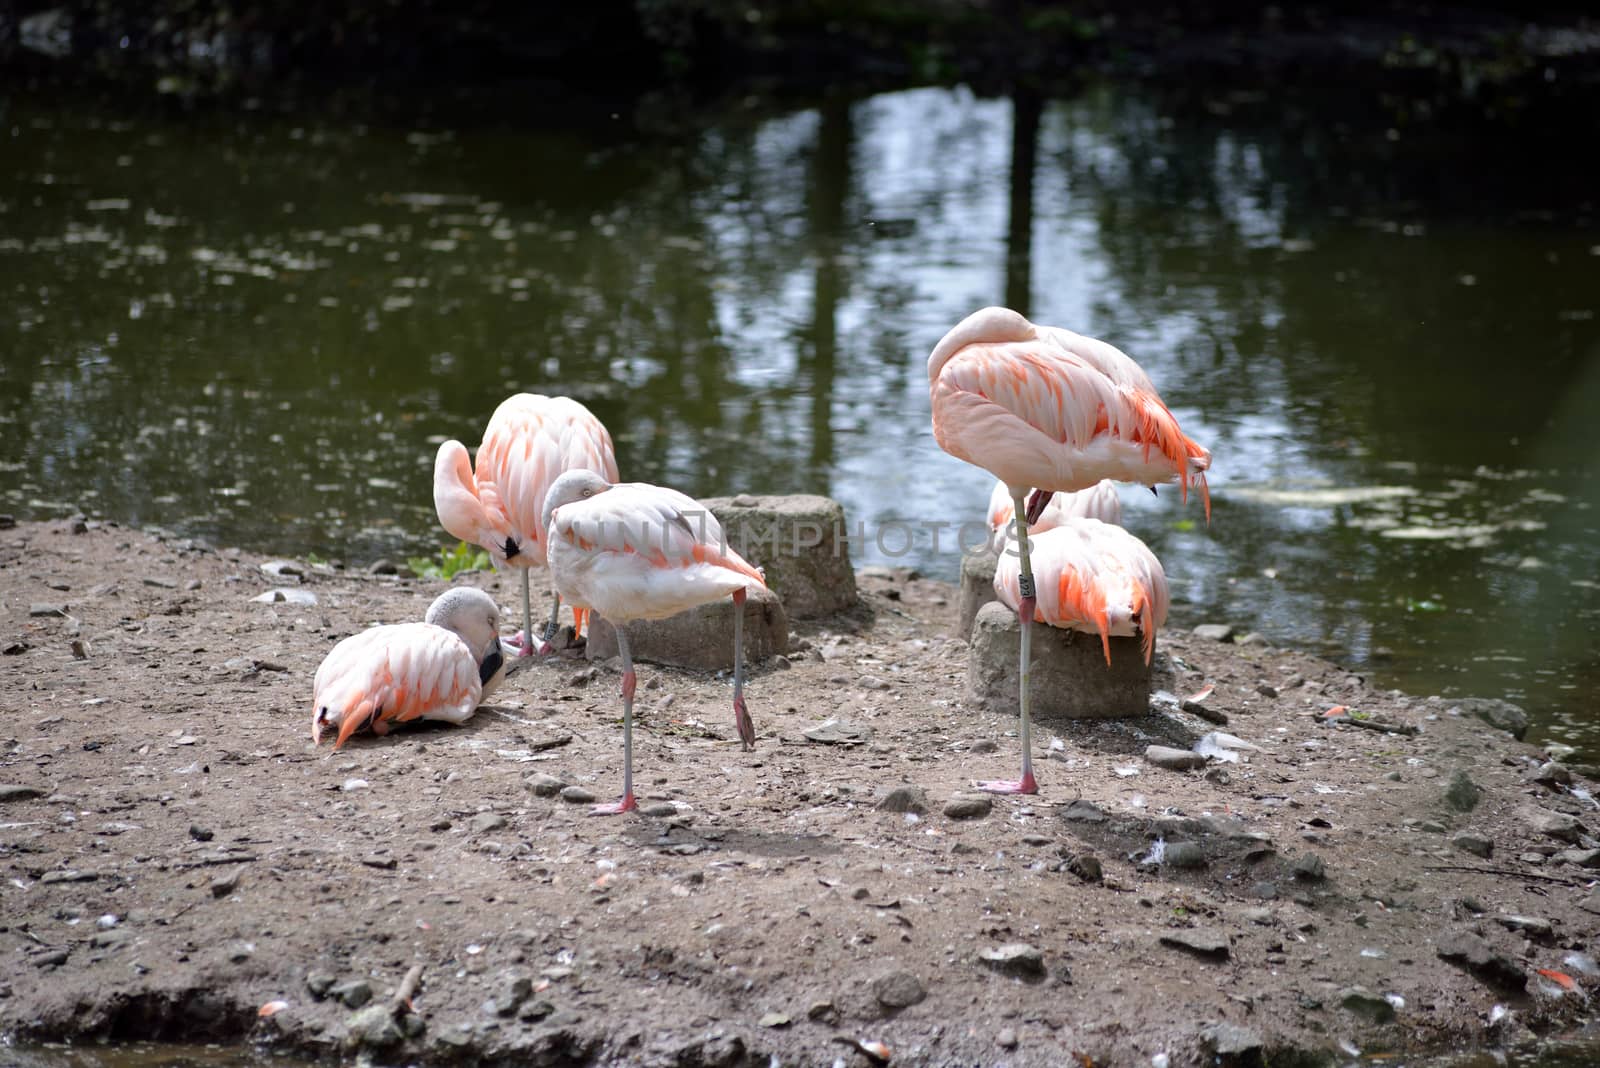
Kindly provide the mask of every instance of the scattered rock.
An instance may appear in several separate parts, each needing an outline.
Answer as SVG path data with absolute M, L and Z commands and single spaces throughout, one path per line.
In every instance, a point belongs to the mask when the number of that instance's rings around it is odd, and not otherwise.
M 1451 808 L 1464 813 L 1472 811 L 1479 802 L 1483 791 L 1464 771 L 1457 771 L 1451 778 L 1444 795 L 1444 802 Z
M 996 947 L 984 949 L 979 952 L 980 961 L 993 970 L 1026 979 L 1041 979 L 1047 974 L 1042 952 L 1033 946 L 1025 943 L 1010 943 Z
M 367 569 L 368 573 L 374 575 L 398 575 L 399 567 L 393 562 L 385 558 L 381 558 L 372 562 Z
M 1200 639 L 1221 642 L 1232 642 L 1235 634 L 1235 628 L 1229 624 L 1206 623 L 1195 626 L 1192 631 L 1193 636 Z
M 770 1012 L 763 1015 L 758 1021 L 758 1026 L 768 1028 L 780 1028 L 789 1026 L 792 1021 L 788 1015 L 776 1012 Z
M 318 602 L 314 594 L 307 590 L 292 588 L 274 588 L 250 599 L 254 603 L 286 603 L 302 606 L 315 606 Z
M 1062 811 L 1062 818 L 1070 822 L 1090 824 L 1104 824 L 1109 818 L 1103 809 L 1086 799 L 1078 798 L 1069 803 Z
M 314 999 L 321 1000 L 327 996 L 337 981 L 337 977 L 330 973 L 319 971 L 311 971 L 307 976 L 305 981 L 307 989 Z
M 591 791 L 579 786 L 573 785 L 562 788 L 559 793 L 560 798 L 567 803 L 576 804 L 593 804 L 596 800 L 596 795 Z
M 1517 813 L 1535 833 L 1570 843 L 1577 844 L 1588 831 L 1578 819 L 1568 814 L 1551 811 L 1532 805 L 1519 808 Z
M 1326 877 L 1326 863 L 1320 855 L 1313 853 L 1305 853 L 1296 858 L 1292 865 L 1292 873 L 1295 878 L 1310 881 L 1323 881 Z
M 1480 719 L 1497 729 L 1507 731 L 1519 740 L 1523 738 L 1529 726 L 1528 714 L 1517 705 L 1498 699 L 1470 698 L 1461 698 L 1449 700 L 1448 710 Z
M 1160 943 L 1183 949 L 1202 957 L 1221 959 L 1227 958 L 1230 953 L 1230 942 L 1226 932 L 1219 929 L 1201 928 L 1186 928 L 1163 932 L 1159 937 Z
M 1162 857 L 1162 864 L 1177 869 L 1198 869 L 1206 866 L 1208 862 L 1205 849 L 1201 843 L 1194 841 L 1176 841 L 1167 843 Z
M 881 811 L 897 813 L 926 813 L 929 808 L 925 792 L 922 788 L 913 786 L 900 786 L 891 790 L 880 799 L 876 807 Z
M 543 772 L 528 776 L 524 781 L 537 797 L 553 797 L 561 793 L 566 788 L 567 783 L 559 777 Z
M 1101 861 L 1092 853 L 1067 853 L 1064 862 L 1064 869 L 1086 882 L 1099 883 L 1103 881 L 1103 867 Z
M 1342 1008 L 1375 1024 L 1387 1024 L 1395 1019 L 1395 1006 L 1390 1000 L 1382 996 L 1372 994 L 1365 987 L 1347 987 L 1339 993 L 1339 1002 Z
M 288 578 L 301 579 L 307 573 L 302 565 L 292 560 L 277 559 L 264 562 L 259 565 L 261 572 L 276 578 Z
M 242 867 L 226 874 L 220 875 L 212 879 L 209 885 L 211 895 L 215 898 L 223 898 L 228 896 L 236 889 L 243 871 Z
M 921 980 L 909 971 L 899 970 L 881 975 L 873 979 L 870 984 L 872 995 L 881 1005 L 893 1010 L 902 1009 L 919 1003 L 926 998 L 926 989 Z
M 1441 959 L 1464 967 L 1485 982 L 1509 990 L 1520 991 L 1527 983 L 1527 975 L 1521 965 L 1508 955 L 1495 949 L 1481 936 L 1466 930 L 1454 930 L 1440 937 L 1436 944 L 1436 953 Z
M 29 606 L 29 617 L 42 618 L 48 618 L 52 617 L 59 618 L 67 616 L 67 611 L 64 605 L 45 603 L 36 603 Z
M 1157 745 L 1147 746 L 1145 753 L 1146 761 L 1156 766 L 1171 770 L 1181 771 L 1196 770 L 1205 767 L 1206 761 L 1204 757 L 1192 751 Z
M 947 818 L 960 820 L 986 817 L 992 810 L 992 798 L 986 794 L 972 794 L 953 797 L 944 805 L 943 812 Z
M 7 802 L 29 800 L 46 796 L 48 791 L 42 788 L 18 784 L 0 784 L 0 802 Z
M 370 1001 L 373 993 L 370 985 L 364 978 L 337 984 L 328 989 L 327 994 L 343 1003 L 348 1009 L 359 1009 Z
M 853 745 L 865 743 L 871 739 L 872 731 L 870 727 L 839 718 L 832 717 L 803 732 L 805 739 L 821 744 Z
M 1016 1049 L 1019 1043 L 1017 1034 L 1015 1030 L 1011 1028 L 1004 1028 L 996 1035 L 996 1044 L 1002 1048 L 1009 1050 Z
M 1454 836 L 1451 840 L 1452 845 L 1463 851 L 1479 857 L 1487 859 L 1491 857 L 1493 852 L 1493 841 L 1482 835 L 1469 832 L 1463 832 Z
M 1244 1056 L 1262 1048 L 1262 1039 L 1255 1030 L 1224 1022 L 1218 1022 L 1203 1028 L 1200 1034 L 1201 1044 L 1220 1057 L 1240 1057 L 1244 1063 Z
M 397 1024 L 389 1007 L 383 1004 L 374 1004 L 366 1007 L 351 1017 L 346 1025 L 345 1048 L 350 1049 L 380 1049 L 399 1044 L 406 1038 Z
M 1578 849 L 1576 850 L 1567 850 L 1555 855 L 1557 860 L 1587 869 L 1595 869 L 1600 868 L 1600 849 Z
M 1553 925 L 1549 920 L 1539 917 L 1510 914 L 1494 916 L 1495 922 L 1509 930 L 1520 933 L 1536 939 L 1551 939 L 1554 935 Z
M 214 832 L 195 824 L 191 824 L 188 830 L 189 836 L 194 840 L 200 842 L 210 842 L 214 837 Z
M 1525 779 L 1530 782 L 1545 786 L 1554 789 L 1571 784 L 1573 779 L 1571 771 L 1564 765 L 1552 760 L 1544 762 L 1526 774 Z
M 507 826 L 507 821 L 503 816 L 493 811 L 476 813 L 469 822 L 469 830 L 475 834 L 484 834 L 499 830 Z

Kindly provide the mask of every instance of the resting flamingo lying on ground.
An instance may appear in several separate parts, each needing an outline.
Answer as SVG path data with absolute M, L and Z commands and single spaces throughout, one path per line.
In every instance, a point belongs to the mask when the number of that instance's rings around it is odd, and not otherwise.
M 451 535 L 486 549 L 497 569 L 511 567 L 520 570 L 524 630 L 510 643 L 519 655 L 547 650 L 556 632 L 560 603 L 557 595 L 542 642 L 533 637 L 528 571 L 546 564 L 545 528 L 541 523 L 541 510 L 550 487 L 565 470 L 590 470 L 614 482 L 618 475 L 611 436 L 598 419 L 576 400 L 525 393 L 508 397 L 493 413 L 476 456 L 476 471 L 460 441 L 444 441 L 436 454 L 433 495 L 440 522 Z M 574 637 L 583 631 L 583 618 L 575 613 Z
M 1092 518 L 1120 526 L 1122 516 L 1121 503 L 1113 481 L 1106 479 L 1085 490 L 1055 493 L 1037 519 L 1029 523 L 1028 533 L 1032 535 L 1054 528 L 1069 518 L 1078 517 Z M 991 495 L 988 511 L 990 529 L 996 533 L 1002 533 L 1013 526 L 1015 512 L 1011 492 L 1003 481 L 997 481 Z
M 392 724 L 419 719 L 464 723 L 502 679 L 506 669 L 498 636 L 500 617 L 495 601 L 481 590 L 459 586 L 444 593 L 429 606 L 424 622 L 375 626 L 339 641 L 319 666 L 314 683 L 312 738 L 316 745 L 325 729 L 337 730 L 336 751 L 355 732 L 368 725 L 378 735 L 386 734 Z
M 1119 526 L 1086 517 L 1073 517 L 1046 531 L 1030 535 L 1030 557 L 1037 589 L 1034 619 L 1054 627 L 1099 634 L 1108 666 L 1111 659 L 1110 636 L 1140 636 L 1147 665 L 1152 658 L 1156 635 L 1165 622 L 1170 600 L 1165 572 L 1155 555 L 1141 540 Z M 1001 554 L 993 584 L 999 599 L 1012 609 L 1021 611 L 1021 556 L 1012 551 Z
M 745 750 L 754 747 L 755 731 L 743 696 L 743 607 L 748 590 L 765 587 L 762 573 L 726 546 L 719 522 L 692 498 L 672 489 L 641 483 L 612 484 L 589 471 L 571 471 L 554 481 L 544 507 L 550 565 L 556 589 L 572 606 L 590 609 L 615 627 L 623 671 L 624 786 L 620 801 L 595 808 L 595 814 L 615 814 L 637 808 L 632 786 L 632 705 L 636 682 L 625 626 L 629 621 L 658 619 L 731 595 L 734 602 L 734 706 L 736 727 Z
M 927 364 L 934 435 L 943 450 L 989 471 L 1007 485 L 1015 511 L 1032 523 L 1040 517 L 1053 492 L 1085 490 L 1105 478 L 1151 485 L 1178 480 L 1186 497 L 1191 484 L 1201 491 L 1209 518 L 1209 496 L 1205 476 L 1211 454 L 1184 434 L 1140 366 L 1114 346 L 1058 328 L 1037 326 L 1010 309 L 991 307 L 974 313 L 955 326 L 933 349 Z M 1028 533 L 1017 524 L 1019 561 L 1020 701 L 1021 780 L 980 784 L 992 792 L 1037 793 L 1031 758 L 1028 677 L 1031 627 L 1036 601 Z

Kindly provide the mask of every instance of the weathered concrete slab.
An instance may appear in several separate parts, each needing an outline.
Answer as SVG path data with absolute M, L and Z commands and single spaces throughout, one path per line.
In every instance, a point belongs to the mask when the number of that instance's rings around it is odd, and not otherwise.
M 733 665 L 734 604 L 730 596 L 660 620 L 629 622 L 626 627 L 634 660 L 707 671 L 730 669 Z M 769 590 L 750 593 L 745 604 L 744 636 L 746 665 L 751 665 L 773 655 L 788 651 L 787 615 L 777 596 Z M 586 653 L 590 661 L 617 656 L 616 632 L 610 623 L 598 617 L 591 617 Z
M 993 583 L 999 557 L 997 551 L 991 550 L 980 553 L 963 553 L 958 597 L 957 634 L 962 637 L 970 637 L 976 616 L 983 606 L 997 601 Z
M 849 608 L 857 603 L 855 576 L 850 563 L 844 512 L 841 504 L 823 496 L 798 494 L 704 499 L 703 503 L 723 527 L 729 545 L 756 566 L 763 568 L 767 585 L 780 597 L 788 617 L 799 619 L 822 618 Z
M 1148 713 L 1152 674 L 1145 663 L 1140 639 L 1133 637 L 1111 638 L 1111 663 L 1108 667 L 1098 636 L 1036 624 L 1033 631 L 1031 673 L 1032 716 L 1041 722 L 1052 718 L 1109 718 L 1142 716 Z M 969 702 L 994 712 L 1017 709 L 1020 626 L 1014 612 L 996 600 L 978 610 L 971 633 L 966 695 Z

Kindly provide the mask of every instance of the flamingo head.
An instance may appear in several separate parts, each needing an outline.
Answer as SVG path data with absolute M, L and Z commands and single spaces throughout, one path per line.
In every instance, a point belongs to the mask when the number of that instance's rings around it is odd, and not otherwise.
M 547 531 L 555 513 L 562 506 L 592 497 L 611 488 L 611 484 L 598 474 L 589 470 L 576 469 L 565 472 L 557 478 L 548 491 L 542 508 L 541 525 Z
M 500 616 L 498 606 L 488 594 L 476 588 L 463 586 L 453 588 L 440 595 L 430 606 L 424 618 L 426 622 L 452 631 L 466 644 L 478 666 L 484 696 L 503 679 L 506 663 L 499 640 Z

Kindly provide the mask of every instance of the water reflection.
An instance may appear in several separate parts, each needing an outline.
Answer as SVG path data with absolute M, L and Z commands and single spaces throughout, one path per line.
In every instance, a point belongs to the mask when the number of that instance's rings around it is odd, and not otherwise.
M 989 478 L 937 450 L 928 427 L 924 357 L 950 322 L 994 301 L 1116 342 L 1142 361 L 1190 432 L 1216 453 L 1214 524 L 1170 495 L 1126 492 L 1128 523 L 1167 561 L 1181 619 L 1228 618 L 1291 643 L 1323 645 L 1400 686 L 1525 699 L 1550 732 L 1600 755 L 1583 696 L 1600 677 L 1599 463 L 1584 420 L 1600 403 L 1600 234 L 1587 185 L 1562 165 L 1563 128 L 1362 99 L 1184 94 L 1094 87 L 1062 100 L 1018 88 L 1008 99 L 930 88 L 779 112 L 742 107 L 670 136 L 631 134 L 620 121 L 545 133 L 488 121 L 458 130 L 256 116 L 102 118 L 19 100 L 6 105 L 9 169 L 0 178 L 0 284 L 13 298 L 0 323 L 0 492 L 9 510 L 48 516 L 79 508 L 129 522 L 179 526 L 224 542 L 361 561 L 439 545 L 426 477 L 437 440 L 475 437 L 495 403 L 514 388 L 577 394 L 613 428 L 624 474 L 700 492 L 831 492 L 870 530 L 887 520 L 958 522 L 982 509 Z M 859 556 L 954 574 L 954 548 L 924 536 L 904 558 L 868 538 Z

